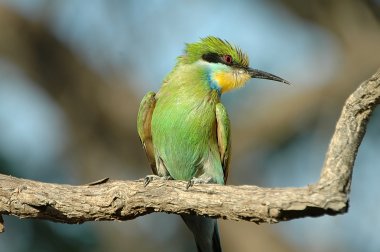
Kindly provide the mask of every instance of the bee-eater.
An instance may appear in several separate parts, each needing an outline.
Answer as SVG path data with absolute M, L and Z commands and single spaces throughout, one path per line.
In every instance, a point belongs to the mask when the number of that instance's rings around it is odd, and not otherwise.
M 244 86 L 247 81 L 252 78 L 268 79 L 289 84 L 286 80 L 266 72 L 250 68 L 248 56 L 239 49 L 228 42 L 215 37 L 210 36 L 200 40 L 199 42 L 187 44 L 184 55 L 178 57 L 175 67 L 165 78 L 161 87 L 157 93 L 151 92 L 147 93 L 141 102 L 138 114 L 138 132 L 146 153 L 149 162 L 154 174 L 164 178 L 189 181 L 189 185 L 196 183 L 210 183 L 225 184 L 227 179 L 230 159 L 230 122 L 225 108 L 219 99 L 223 93 Z M 198 251 L 207 252 L 221 251 L 220 241 L 216 219 L 198 216 L 182 215 L 182 217 L 194 236 Z M 148 177 L 148 182 L 154 177 Z

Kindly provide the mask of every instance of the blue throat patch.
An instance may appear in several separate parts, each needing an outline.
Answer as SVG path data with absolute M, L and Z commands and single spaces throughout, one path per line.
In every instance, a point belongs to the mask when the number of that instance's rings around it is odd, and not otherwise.
M 208 84 L 209 84 L 211 89 L 216 90 L 219 96 L 221 96 L 221 89 L 217 82 L 212 78 L 212 72 L 211 68 L 208 72 L 207 70 L 207 78 Z

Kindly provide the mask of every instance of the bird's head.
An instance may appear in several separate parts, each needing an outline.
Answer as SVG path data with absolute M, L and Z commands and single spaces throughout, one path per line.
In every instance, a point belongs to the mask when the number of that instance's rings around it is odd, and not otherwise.
M 206 69 L 208 81 L 212 88 L 216 89 L 221 93 L 244 86 L 247 81 L 252 78 L 268 79 L 289 84 L 289 82 L 279 77 L 269 73 L 255 69 L 249 67 L 249 60 L 247 55 L 238 48 L 226 41 L 215 37 L 210 36 L 200 40 L 199 42 L 186 44 L 185 55 L 180 57 L 180 61 L 185 64 L 200 64 Z

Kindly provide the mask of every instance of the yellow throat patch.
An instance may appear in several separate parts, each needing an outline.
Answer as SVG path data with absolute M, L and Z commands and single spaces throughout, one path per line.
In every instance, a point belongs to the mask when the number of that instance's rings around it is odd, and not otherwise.
M 240 70 L 234 70 L 230 72 L 217 72 L 213 74 L 213 78 L 217 83 L 220 88 L 222 93 L 238 88 L 243 87 L 248 80 L 252 78 L 251 77 L 246 71 Z

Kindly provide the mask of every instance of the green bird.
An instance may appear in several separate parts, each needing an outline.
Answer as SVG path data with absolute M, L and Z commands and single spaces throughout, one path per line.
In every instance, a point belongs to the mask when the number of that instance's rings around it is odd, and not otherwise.
M 173 70 L 165 78 L 161 87 L 157 93 L 151 92 L 147 93 L 141 102 L 137 122 L 138 132 L 152 170 L 155 175 L 163 178 L 189 181 L 189 186 L 195 183 L 210 183 L 225 184 L 227 179 L 231 154 L 230 133 L 230 122 L 225 108 L 220 100 L 221 95 L 226 92 L 244 86 L 247 81 L 252 78 L 268 79 L 289 84 L 286 80 L 266 72 L 250 68 L 248 56 L 237 47 L 224 40 L 210 36 L 195 43 L 186 44 L 185 53 L 177 58 L 177 62 Z M 206 252 L 213 251 L 221 251 L 221 247 L 216 219 L 192 215 L 181 215 L 194 236 L 198 251 Z M 147 184 L 155 176 L 147 176 Z

